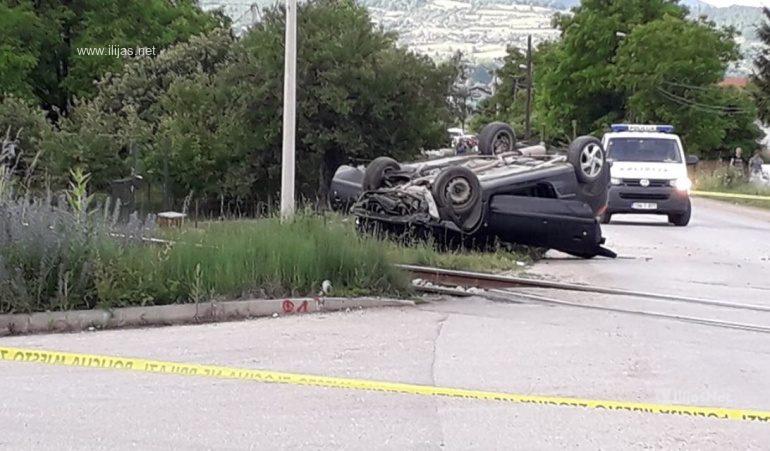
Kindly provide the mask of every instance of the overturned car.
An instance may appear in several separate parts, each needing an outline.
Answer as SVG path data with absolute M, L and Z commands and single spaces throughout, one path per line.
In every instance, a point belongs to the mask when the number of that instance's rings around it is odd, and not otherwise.
M 409 163 L 400 163 L 388 157 L 375 158 L 365 169 L 361 167 L 341 166 L 334 175 L 330 191 L 332 208 L 347 209 L 356 216 L 360 224 L 373 224 L 386 227 L 427 231 L 436 236 L 446 237 L 465 242 L 486 242 L 493 240 L 555 249 L 584 258 L 598 256 L 616 257 L 613 252 L 605 248 L 600 226 L 596 218 L 606 209 L 609 180 L 609 169 L 600 139 L 589 136 L 577 137 L 563 153 L 548 153 L 543 146 L 517 146 L 512 128 L 505 123 L 490 123 L 479 133 L 479 154 L 456 156 Z

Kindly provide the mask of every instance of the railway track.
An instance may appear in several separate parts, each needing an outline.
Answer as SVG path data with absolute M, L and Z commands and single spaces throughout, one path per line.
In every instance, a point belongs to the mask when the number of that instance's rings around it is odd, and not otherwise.
M 587 302 L 575 302 L 523 291 L 522 288 L 535 288 L 610 295 L 642 299 L 677 304 L 693 304 L 742 311 L 756 312 L 770 314 L 770 307 L 759 305 L 637 291 L 570 283 L 547 281 L 510 276 L 409 265 L 398 265 L 401 269 L 431 284 L 415 286 L 421 291 L 462 296 L 475 295 L 502 302 L 519 302 L 523 299 L 538 303 L 652 317 L 709 326 L 764 333 L 770 333 L 770 327 L 754 324 L 691 316 L 603 305 Z M 478 290 L 467 291 L 470 287 Z M 456 287 L 465 288 L 460 291 Z

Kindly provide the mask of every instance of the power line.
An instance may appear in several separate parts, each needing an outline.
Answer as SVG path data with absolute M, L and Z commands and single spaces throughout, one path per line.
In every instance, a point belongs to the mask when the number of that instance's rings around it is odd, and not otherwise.
M 712 89 L 705 87 L 701 86 L 697 86 L 681 83 L 673 82 L 665 80 L 662 80 L 662 82 L 668 85 L 678 87 L 709 92 Z
M 717 114 L 729 115 L 738 114 L 744 114 L 749 113 L 749 111 L 741 108 L 704 104 L 670 92 L 661 87 L 657 87 L 656 90 L 665 96 L 669 100 L 684 106 L 686 106 Z

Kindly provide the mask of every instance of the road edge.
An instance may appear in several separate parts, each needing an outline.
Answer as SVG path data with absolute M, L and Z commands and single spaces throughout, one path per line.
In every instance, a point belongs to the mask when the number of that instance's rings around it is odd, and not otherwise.
M 86 330 L 162 326 L 233 321 L 262 317 L 271 317 L 367 308 L 396 307 L 415 306 L 413 301 L 374 297 L 360 298 L 305 298 L 259 299 L 153 306 L 116 308 L 108 310 L 82 310 L 62 312 L 45 312 L 26 314 L 0 314 L 0 336 L 46 333 L 76 332 Z

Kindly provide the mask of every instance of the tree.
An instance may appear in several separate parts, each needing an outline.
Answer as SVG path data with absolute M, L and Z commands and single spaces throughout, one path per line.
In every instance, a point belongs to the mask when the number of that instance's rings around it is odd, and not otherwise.
M 562 33 L 562 41 L 551 47 L 550 55 L 544 55 L 541 62 L 536 66 L 537 74 L 536 85 L 539 92 L 538 107 L 551 134 L 555 136 L 567 135 L 572 121 L 577 121 L 577 128 L 581 133 L 599 130 L 604 125 L 625 116 L 625 97 L 615 88 L 614 73 L 616 53 L 623 40 L 623 33 L 628 34 L 636 26 L 669 16 L 684 19 L 687 11 L 671 0 L 585 0 L 574 10 L 574 14 L 557 16 L 556 23 Z
M 13 95 L 31 100 L 35 99 L 30 79 L 43 49 L 38 36 L 45 34 L 41 22 L 30 7 L 20 7 L 12 8 L 0 1 L 0 94 Z
M 15 169 L 16 175 L 23 177 L 29 182 L 33 182 L 32 177 L 36 175 L 34 169 L 46 155 L 41 155 L 43 142 L 52 132 L 50 124 L 46 121 L 44 112 L 33 103 L 28 100 L 9 95 L 0 100 L 0 154 L 6 151 L 5 160 L 0 162 Z
M 128 175 L 133 163 L 132 152 L 138 146 L 145 179 L 165 184 L 175 199 L 194 191 L 196 197 L 212 205 L 246 208 L 275 197 L 280 187 L 281 131 L 283 72 L 284 11 L 278 6 L 263 11 L 263 20 L 237 41 L 227 32 L 214 31 L 171 47 L 156 58 L 131 61 L 121 71 L 104 77 L 98 84 L 96 97 L 77 106 L 62 124 L 63 131 L 77 134 L 78 140 L 61 133 L 52 145 L 63 158 L 55 164 L 59 172 L 75 163 L 94 173 L 93 184 L 102 187 L 116 174 Z M 300 195 L 324 205 L 331 177 L 339 164 L 361 162 L 385 154 L 404 160 L 415 156 L 424 147 L 441 143 L 450 117 L 447 100 L 455 74 L 449 65 L 439 66 L 396 45 L 395 36 L 373 26 L 365 9 L 349 1 L 317 0 L 300 5 L 297 86 L 297 187 Z
M 737 142 L 750 149 L 756 146 L 750 136 L 759 137 L 759 131 L 753 124 L 757 112 L 748 95 L 738 90 L 722 88 L 716 84 L 722 79 L 727 64 L 739 56 L 730 30 L 716 30 L 709 24 L 667 16 L 661 19 L 637 26 L 625 39 L 617 54 L 614 69 L 614 87 L 625 100 L 625 117 L 630 120 L 647 123 L 672 123 L 679 131 L 690 152 L 707 155 L 711 151 L 738 146 Z
M 503 64 L 496 72 L 497 81 L 493 95 L 482 101 L 479 113 L 473 119 L 471 128 L 478 130 L 486 124 L 495 121 L 501 121 L 511 124 L 516 131 L 524 130 L 526 93 L 527 84 L 526 57 L 522 51 L 515 47 L 509 46 L 503 60 Z
M 193 35 L 213 28 L 225 21 L 223 16 L 202 12 L 194 0 L 140 0 L 134 1 L 106 0 L 83 0 L 76 2 L 63 2 L 52 0 L 0 0 L 0 82 L 11 80 L 1 86 L 2 91 L 29 97 L 34 95 L 45 108 L 67 109 L 73 98 L 88 98 L 95 92 L 93 81 L 106 74 L 119 71 L 126 59 L 137 58 L 137 47 L 155 48 L 156 53 L 167 46 L 186 40 Z M 115 49 L 133 53 L 120 58 L 113 54 Z
M 752 79 L 757 88 L 756 99 L 760 117 L 765 123 L 770 123 L 770 8 L 766 7 L 762 9 L 766 20 L 758 29 L 757 34 L 764 45 L 754 61 L 756 67 L 756 71 L 753 75 Z
M 454 71 L 454 80 L 450 89 L 449 104 L 450 111 L 454 120 L 459 124 L 461 128 L 465 129 L 468 118 L 472 115 L 474 111 L 472 93 L 472 83 L 470 79 L 470 69 L 467 62 L 463 61 L 463 56 L 462 52 L 456 52 L 450 60 L 449 65 Z
M 609 2 L 602 0 L 585 0 L 572 16 L 562 16 L 555 19 L 561 29 L 563 40 L 549 49 L 536 63 L 537 106 L 542 119 L 550 132 L 567 137 L 570 125 L 574 120 L 578 133 L 598 133 L 614 122 L 670 122 L 676 126 L 690 151 L 705 153 L 746 141 L 746 137 L 757 135 L 758 131 L 752 123 L 755 110 L 745 93 L 717 87 L 729 63 L 739 57 L 733 29 L 717 29 L 712 21 L 688 19 L 686 9 L 673 0 L 621 0 Z
M 400 159 L 413 157 L 421 148 L 442 142 L 449 117 L 446 102 L 454 75 L 451 67 L 438 67 L 426 57 L 417 55 L 396 45 L 396 36 L 373 26 L 366 9 L 350 0 L 319 0 L 300 5 L 299 12 L 297 151 L 298 192 L 323 204 L 333 172 L 340 164 L 368 160 L 384 154 Z M 237 73 L 247 72 L 251 75 L 236 85 L 242 94 L 241 102 L 246 102 L 244 117 L 249 128 L 259 135 L 267 168 L 268 189 L 274 189 L 279 181 L 277 164 L 280 160 L 279 124 L 282 98 L 284 11 L 278 6 L 263 12 L 263 19 L 241 42 L 245 56 L 231 69 Z

